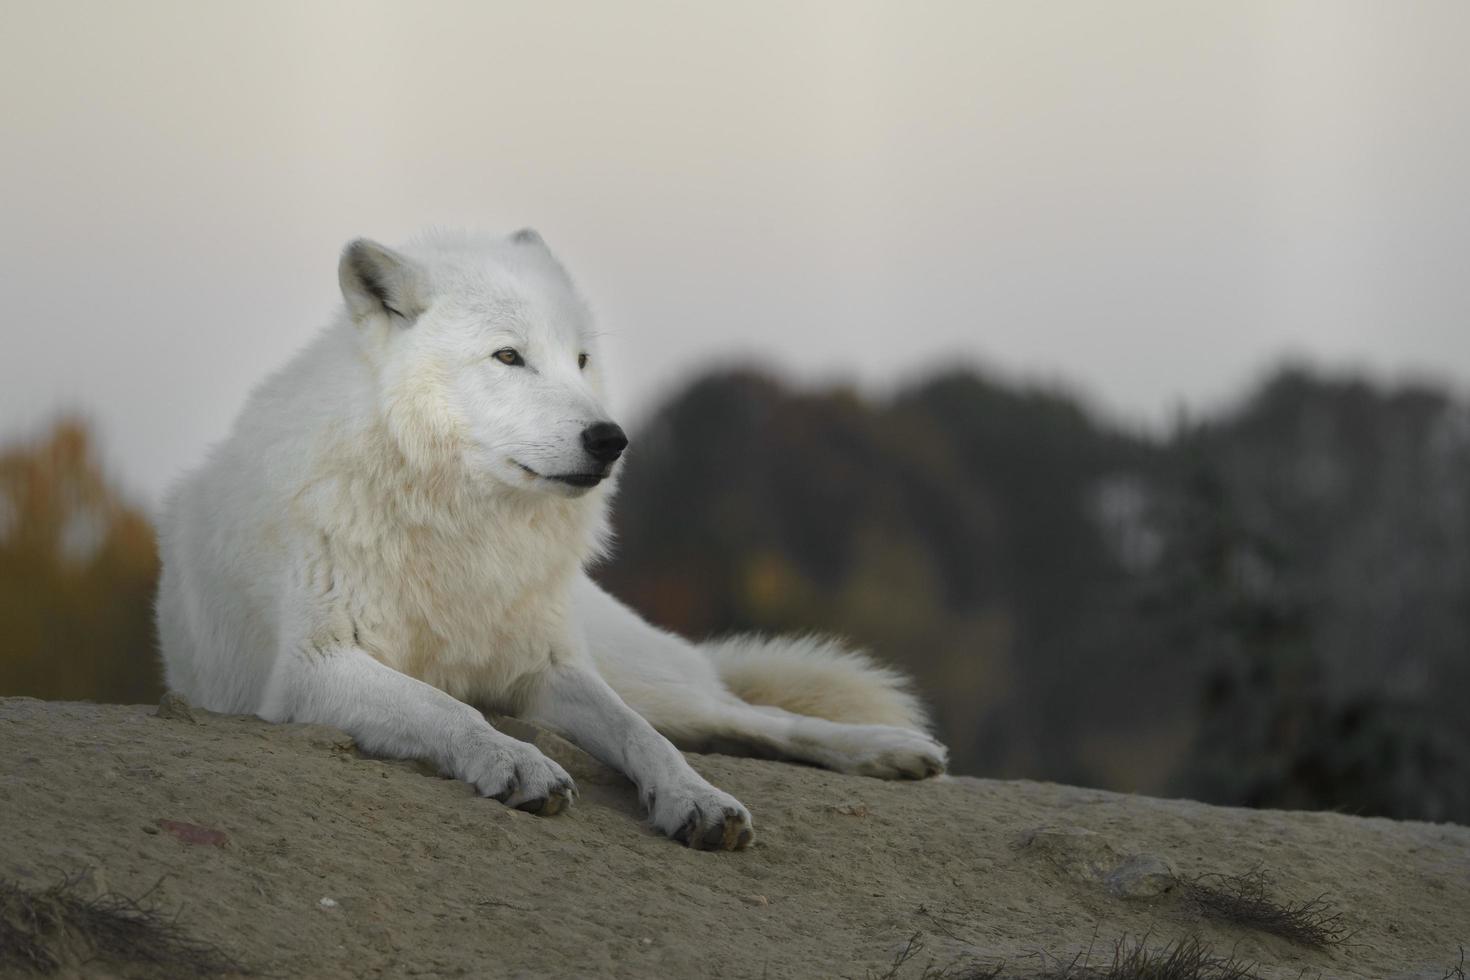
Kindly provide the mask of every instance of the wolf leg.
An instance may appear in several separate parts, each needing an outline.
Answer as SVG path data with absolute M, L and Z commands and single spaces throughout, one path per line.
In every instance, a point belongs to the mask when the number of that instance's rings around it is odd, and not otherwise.
M 672 685 L 662 688 L 644 683 L 633 690 L 630 704 L 673 743 L 686 751 L 718 752 L 801 762 L 848 774 L 887 779 L 923 779 L 945 772 L 948 752 L 943 745 L 918 730 L 886 725 L 844 723 L 798 714 L 777 707 L 748 704 L 722 688 L 711 689 L 708 683 Z
M 893 725 L 837 722 L 743 701 L 726 687 L 711 660 L 691 643 L 651 625 L 584 577 L 577 585 L 575 594 L 589 649 L 599 671 L 623 701 L 678 747 L 691 751 L 714 751 L 799 761 L 847 773 L 884 778 L 922 778 L 944 772 L 948 753 L 942 745 L 914 728 Z
M 546 815 L 557 813 L 571 802 L 574 791 L 572 780 L 562 768 L 534 747 L 495 730 L 479 711 L 432 686 L 386 666 L 358 647 L 345 646 L 326 650 L 284 653 L 273 674 L 259 715 L 269 721 L 315 723 L 337 727 L 349 733 L 361 748 L 371 753 L 397 758 L 423 758 L 441 770 L 473 786 L 482 794 L 519 809 Z
M 596 758 L 628 775 L 637 786 L 644 806 L 655 829 L 696 849 L 741 849 L 753 841 L 752 819 L 744 806 L 728 794 L 710 785 L 691 767 L 680 752 L 616 694 L 592 668 L 566 664 L 550 669 L 540 680 L 521 716 L 557 729 Z
M 786 759 L 812 764 L 843 773 L 886 779 L 923 779 L 944 773 L 948 755 L 944 746 L 921 732 L 893 726 L 840 723 L 798 714 L 775 707 L 752 705 L 733 699 L 717 701 L 706 713 L 667 711 L 663 724 L 674 734 L 675 741 L 694 750 L 701 745 L 708 750 Z

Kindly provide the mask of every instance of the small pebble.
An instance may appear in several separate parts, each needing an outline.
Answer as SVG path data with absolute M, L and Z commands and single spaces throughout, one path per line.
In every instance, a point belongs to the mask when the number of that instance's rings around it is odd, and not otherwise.
M 322 897 L 319 901 L 319 907 L 326 909 L 334 909 L 338 907 L 338 902 L 330 897 Z
M 768 906 L 769 902 L 766 896 L 758 894 L 742 896 L 741 901 L 750 906 Z

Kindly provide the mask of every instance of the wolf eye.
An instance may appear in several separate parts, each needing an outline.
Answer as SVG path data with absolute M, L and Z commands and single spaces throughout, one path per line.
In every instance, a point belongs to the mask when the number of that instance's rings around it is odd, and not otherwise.
M 524 366 L 525 362 L 519 352 L 512 348 L 505 348 L 495 352 L 492 356 L 500 362 L 509 366 Z
M 579 353 L 577 361 L 579 369 L 584 369 L 590 360 L 589 355 L 585 353 Z

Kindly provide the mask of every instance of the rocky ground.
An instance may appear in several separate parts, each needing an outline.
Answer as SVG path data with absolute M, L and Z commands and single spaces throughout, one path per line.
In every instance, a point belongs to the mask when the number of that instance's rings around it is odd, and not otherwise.
M 45 967 L 61 975 L 157 976 L 236 964 L 248 973 L 292 977 L 568 977 L 859 978 L 1108 976 L 1120 940 L 1125 954 L 1188 953 L 1196 963 L 1166 976 L 1308 977 L 1439 978 L 1455 975 L 1470 934 L 1470 829 L 1318 813 L 1257 812 L 1050 785 L 957 778 L 889 784 L 767 761 L 691 755 L 695 768 L 745 802 L 755 816 L 758 842 L 744 853 L 694 852 L 651 833 L 640 821 L 632 786 L 554 736 L 521 726 L 512 730 L 554 754 L 578 780 L 581 798 L 568 814 L 544 819 L 513 811 L 414 765 L 364 758 L 339 731 L 206 714 L 166 700 L 167 709 L 8 699 L 0 708 L 0 974 Z

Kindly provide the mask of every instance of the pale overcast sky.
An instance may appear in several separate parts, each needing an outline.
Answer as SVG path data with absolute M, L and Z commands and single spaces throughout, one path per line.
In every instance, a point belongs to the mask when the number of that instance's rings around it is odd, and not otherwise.
M 877 393 L 934 366 L 969 360 L 1015 376 L 1067 381 L 1116 417 L 1158 423 L 1180 406 L 1217 407 L 1283 356 L 1470 384 L 1470 10 L 1463 0 L 1046 3 L 922 2 L 415 3 L 0 0 L 0 285 L 5 296 L 0 371 L 0 440 L 36 431 L 61 408 L 83 410 L 99 424 L 113 470 L 144 503 L 224 432 L 249 388 L 321 327 L 336 304 L 336 253 L 354 235 L 397 241 L 432 223 L 506 230 L 534 224 L 563 255 L 602 318 L 623 416 L 635 422 L 693 370 L 732 358 L 776 363 L 797 379 L 856 379 Z

